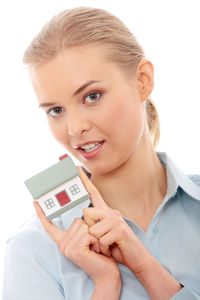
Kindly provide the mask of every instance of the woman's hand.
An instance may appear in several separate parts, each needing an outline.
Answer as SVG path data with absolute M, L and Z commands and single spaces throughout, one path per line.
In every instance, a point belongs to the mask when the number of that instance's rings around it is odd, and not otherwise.
M 137 275 L 140 271 L 141 272 L 148 262 L 153 258 L 149 252 L 142 243 L 137 237 L 122 217 L 119 211 L 112 209 L 107 206 L 96 187 L 92 183 L 88 178 L 80 167 L 78 167 L 80 173 L 80 177 L 84 185 L 90 196 L 93 207 L 83 209 L 84 218 L 89 227 L 89 233 L 98 238 L 98 242 L 100 249 L 101 253 L 109 257 L 112 257 L 118 262 L 125 265 Z
M 116 261 L 127 266 L 137 277 L 140 282 L 142 283 L 150 297 L 150 299 L 154 299 L 158 300 L 169 299 L 179 291 L 182 287 L 179 283 L 150 253 L 144 246 L 127 224 L 121 216 L 119 212 L 108 207 L 104 201 L 96 188 L 87 177 L 79 166 L 80 176 L 86 189 L 90 193 L 90 198 L 94 207 L 84 209 L 84 215 L 85 221 L 90 227 L 88 231 L 98 239 L 100 249 L 103 254 L 113 257 Z
M 118 286 L 117 291 L 120 286 L 119 293 L 121 289 L 121 284 L 120 273 L 116 263 L 113 258 L 109 258 L 103 255 L 95 252 L 99 252 L 98 239 L 94 236 L 89 233 L 89 226 L 80 218 L 75 218 L 71 226 L 64 231 L 57 227 L 52 222 L 47 219 L 44 213 L 37 202 L 35 200 L 34 205 L 38 216 L 44 228 L 55 242 L 56 242 L 60 250 L 63 254 L 87 273 L 93 280 L 95 284 L 95 288 L 98 289 L 98 287 L 105 285 L 112 281 Z M 93 244 L 94 252 L 90 249 Z M 118 299 L 117 297 L 112 299 Z

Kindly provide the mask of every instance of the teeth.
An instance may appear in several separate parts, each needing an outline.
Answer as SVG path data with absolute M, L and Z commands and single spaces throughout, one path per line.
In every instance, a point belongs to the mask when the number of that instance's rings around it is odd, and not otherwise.
M 98 141 L 97 143 L 93 143 L 85 145 L 80 148 L 84 149 L 88 149 L 92 147 L 94 147 L 99 144 Z
M 89 144 L 81 147 L 81 149 L 86 150 L 84 151 L 89 152 L 93 151 L 101 145 L 101 143 L 97 143 L 99 142 L 93 144 Z

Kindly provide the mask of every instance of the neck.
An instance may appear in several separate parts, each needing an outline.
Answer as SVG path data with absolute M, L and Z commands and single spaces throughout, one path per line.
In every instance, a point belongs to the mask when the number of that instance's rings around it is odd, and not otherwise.
M 136 150 L 132 156 L 124 163 L 110 172 L 105 174 L 92 174 L 91 180 L 97 188 L 108 206 L 119 211 L 122 215 L 131 219 L 141 218 L 145 216 L 152 216 L 162 201 L 166 194 L 167 188 L 166 170 L 162 165 L 159 160 L 153 146 L 149 144 L 149 147 L 143 147 L 145 151 L 141 149 Z

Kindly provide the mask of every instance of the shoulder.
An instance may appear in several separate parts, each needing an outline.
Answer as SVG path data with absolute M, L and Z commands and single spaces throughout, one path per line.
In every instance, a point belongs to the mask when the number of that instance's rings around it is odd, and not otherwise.
M 17 231 L 12 234 L 9 238 L 7 242 L 8 243 L 15 239 L 19 239 L 31 247 L 35 248 L 34 244 L 35 245 L 39 243 L 41 247 L 43 243 L 43 245 L 46 244 L 50 244 L 52 243 L 50 238 L 43 228 L 37 216 L 33 215 L 30 219 L 27 220 L 24 224 L 19 227 Z
M 3 294 L 5 299 L 27 299 L 27 293 L 30 299 L 63 299 L 63 292 L 58 261 L 58 248 L 54 242 L 43 229 L 38 218 L 34 215 L 20 227 L 8 240 L 5 254 L 4 265 L 4 271 Z
M 185 175 L 184 180 L 182 180 L 182 184 L 181 189 L 178 190 L 178 195 L 180 202 L 182 208 L 184 213 L 184 218 L 185 216 L 188 223 L 188 220 L 190 224 L 193 224 L 193 230 L 197 230 L 196 231 L 199 236 L 200 220 L 199 218 L 200 214 L 200 175 L 196 174 L 187 174 L 189 175 Z
M 55 243 L 45 231 L 42 226 L 39 220 L 36 216 L 33 216 L 28 220 L 14 233 L 10 237 L 7 242 L 6 253 L 6 260 L 7 264 L 16 265 L 17 261 L 21 261 L 25 266 L 25 264 L 34 265 L 39 264 L 43 268 L 47 270 L 54 270 L 57 268 L 56 263 L 57 251 L 57 247 Z M 15 262 L 12 261 L 15 260 Z

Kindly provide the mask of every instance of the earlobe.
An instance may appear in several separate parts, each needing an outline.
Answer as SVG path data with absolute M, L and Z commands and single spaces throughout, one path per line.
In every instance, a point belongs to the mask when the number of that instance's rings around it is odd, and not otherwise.
M 150 96 L 154 86 L 154 68 L 152 63 L 148 60 L 144 58 L 139 63 L 137 68 L 139 87 L 140 85 L 140 90 L 141 100 L 144 101 Z

